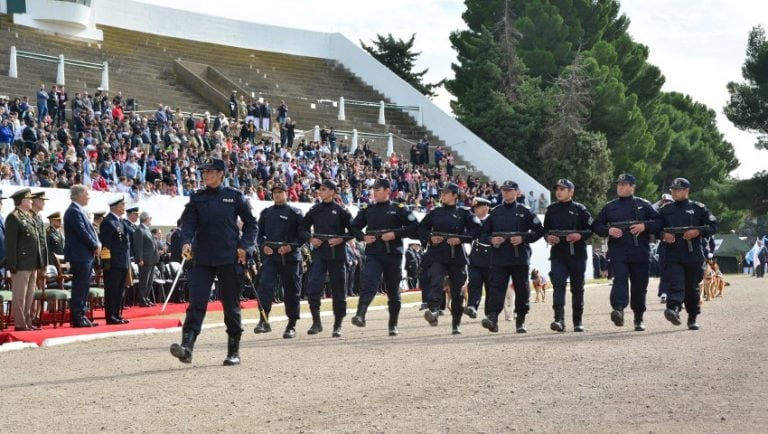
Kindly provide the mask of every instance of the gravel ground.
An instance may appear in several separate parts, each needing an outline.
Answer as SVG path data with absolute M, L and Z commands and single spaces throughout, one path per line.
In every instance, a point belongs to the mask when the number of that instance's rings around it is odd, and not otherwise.
M 307 316 L 297 324 L 298 338 L 282 340 L 283 323 L 273 323 L 273 333 L 256 336 L 247 329 L 241 349 L 242 364 L 237 367 L 221 367 L 226 348 L 224 328 L 208 329 L 199 337 L 192 365 L 181 364 L 167 352 L 170 344 L 179 340 L 179 333 L 113 338 L 48 348 L 0 353 L 3 368 L 0 388 L 4 393 L 0 433 L 54 432 L 428 432 L 766 432 L 768 425 L 768 398 L 766 321 L 767 281 L 734 275 L 724 297 L 704 305 L 700 332 L 666 323 L 652 283 L 646 316 L 647 332 L 635 332 L 628 326 L 617 328 L 609 320 L 608 286 L 587 289 L 586 334 L 573 333 L 569 320 L 567 333 L 550 332 L 551 306 L 533 303 L 526 336 L 515 334 L 513 324 L 502 321 L 499 334 L 489 334 L 476 320 L 464 319 L 463 336 L 450 335 L 450 319 L 442 316 L 438 327 L 429 327 L 415 306 L 403 310 L 399 337 L 386 337 L 386 312 L 370 312 L 367 328 L 356 328 L 346 321 L 343 339 L 330 338 L 330 318 L 325 318 L 326 331 L 317 336 L 306 336 Z

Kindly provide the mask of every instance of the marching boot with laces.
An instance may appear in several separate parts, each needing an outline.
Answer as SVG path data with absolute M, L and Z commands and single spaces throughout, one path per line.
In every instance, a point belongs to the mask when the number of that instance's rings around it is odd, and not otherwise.
M 355 316 L 351 320 L 352 324 L 358 327 L 365 327 L 366 325 L 365 315 L 366 315 L 368 304 L 360 302 L 357 307 L 357 311 Z
M 224 366 L 228 366 L 239 365 L 240 363 L 239 351 L 240 335 L 229 335 L 228 338 L 228 350 L 227 355 L 223 363 Z
M 182 335 L 182 341 L 180 345 L 175 343 L 171 345 L 170 350 L 171 354 L 175 357 L 179 359 L 183 363 L 191 363 L 194 344 L 196 339 L 196 335 L 190 331 L 185 331 Z
M 306 334 L 313 335 L 317 334 L 323 331 L 323 329 L 320 317 L 320 313 L 319 308 L 312 308 L 311 310 L 312 320 L 312 324 L 310 328 Z

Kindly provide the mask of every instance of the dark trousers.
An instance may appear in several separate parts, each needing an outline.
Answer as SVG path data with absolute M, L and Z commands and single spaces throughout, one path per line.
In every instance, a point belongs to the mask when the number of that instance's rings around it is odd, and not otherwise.
M 574 311 L 582 311 L 584 307 L 584 276 L 586 269 L 586 260 L 573 259 L 563 261 L 556 259 L 552 259 L 550 276 L 553 286 L 553 307 L 561 307 L 565 305 L 566 293 L 566 283 L 570 277 L 570 288 L 572 296 L 572 307 Z
M 139 272 L 138 293 L 141 301 L 146 300 L 152 288 L 153 278 L 153 273 L 155 266 L 154 264 L 147 264 L 145 261 L 144 266 L 139 266 Z
M 757 267 L 755 271 L 756 273 L 756 277 L 761 278 L 763 278 L 765 274 L 765 263 L 763 262 L 761 262 Z
M 323 291 L 325 284 L 325 279 L 326 273 L 329 273 L 334 316 L 338 318 L 343 318 L 346 314 L 347 305 L 345 289 L 346 285 L 345 264 L 343 261 L 333 261 L 317 257 L 313 257 L 309 275 L 308 301 L 311 310 L 319 310 Z
M 696 262 L 692 263 L 670 262 L 665 266 L 666 279 L 669 283 L 667 299 L 667 307 L 678 310 L 678 311 L 684 306 L 689 315 L 697 315 L 701 312 L 698 305 L 700 298 L 700 294 L 698 285 L 702 280 L 704 272 L 702 263 Z
M 407 276 L 408 288 L 410 289 L 414 289 L 418 287 L 419 283 L 418 275 L 416 270 L 408 270 L 407 272 Z
M 86 303 L 90 288 L 90 281 L 93 264 L 92 259 L 88 261 L 70 261 L 70 270 L 73 276 L 72 283 L 70 306 L 71 312 L 71 316 L 73 320 L 81 318 L 85 316 Z
M 460 321 L 463 313 L 463 301 L 461 293 L 462 288 L 466 281 L 467 275 L 465 266 L 460 264 L 444 264 L 439 262 L 435 262 L 429 265 L 427 272 L 427 279 L 429 287 L 428 294 L 428 306 L 430 310 L 435 311 L 439 310 L 445 299 L 443 289 L 444 279 L 447 275 L 450 281 L 451 313 L 454 321 Z
M 359 303 L 366 306 L 370 304 L 376 294 L 383 275 L 384 285 L 388 298 L 388 304 L 390 313 L 399 313 L 401 304 L 401 299 L 399 285 L 402 275 L 401 267 L 402 259 L 402 255 L 368 255 L 362 272 L 363 285 L 362 285 Z
M 490 267 L 479 267 L 470 265 L 468 268 L 468 301 L 467 305 L 473 307 L 477 310 L 481 301 L 483 288 L 486 288 L 486 292 L 490 286 Z M 485 307 L 487 311 L 488 297 L 486 294 L 486 305 Z
M 227 335 L 232 336 L 240 336 L 243 330 L 241 320 L 240 297 L 239 276 L 245 272 L 240 264 L 233 264 L 217 266 L 205 266 L 196 264 L 188 272 L 189 303 L 183 327 L 183 332 L 191 332 L 198 336 L 206 313 L 214 278 L 218 278 L 218 286 L 220 290 L 220 299 L 223 305 L 224 319 Z
M 282 284 L 284 299 L 284 305 L 286 316 L 290 319 L 297 320 L 300 316 L 300 266 L 299 262 L 287 261 L 284 265 L 278 255 L 264 256 L 262 264 L 261 276 L 259 292 L 259 302 L 268 316 L 271 312 L 272 302 L 275 296 L 275 291 L 278 275 Z
M 630 263 L 614 260 L 611 261 L 614 276 L 610 296 L 610 300 L 611 306 L 621 311 L 629 304 L 634 313 L 642 315 L 646 308 L 646 296 L 649 279 L 649 263 Z
M 514 285 L 515 293 L 515 312 L 519 318 L 526 315 L 530 308 L 530 289 L 528 277 L 529 273 L 529 265 L 516 265 L 504 266 L 492 265 L 490 272 L 490 289 L 488 292 L 488 300 L 486 304 L 486 316 L 491 320 L 496 321 L 499 313 L 503 310 L 508 284 L 511 276 Z
M 110 269 L 104 271 L 104 279 L 105 295 L 104 299 L 106 320 L 121 318 L 122 304 L 125 287 L 126 277 L 128 270 L 124 268 L 111 267 Z

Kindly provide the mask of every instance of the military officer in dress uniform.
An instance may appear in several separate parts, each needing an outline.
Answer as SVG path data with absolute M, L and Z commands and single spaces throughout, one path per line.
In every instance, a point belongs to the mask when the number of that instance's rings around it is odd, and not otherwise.
M 47 242 L 49 264 L 56 264 L 56 256 L 63 257 L 64 253 L 64 247 L 65 241 L 64 236 L 61 230 L 62 224 L 62 217 L 61 212 L 57 211 L 47 216 L 49 221 L 49 225 L 46 231 L 46 244 Z
M 399 332 L 397 327 L 401 303 L 399 284 L 402 278 L 402 266 L 404 250 L 402 238 L 416 237 L 417 233 L 418 221 L 412 212 L 406 208 L 404 204 L 390 201 L 391 185 L 387 179 L 379 178 L 374 183 L 373 195 L 375 204 L 361 208 L 352 222 L 353 233 L 359 241 L 365 241 L 365 251 L 366 259 L 362 275 L 363 282 L 356 314 L 352 319 L 352 323 L 359 327 L 366 327 L 365 316 L 369 305 L 374 298 L 383 276 L 385 288 L 387 292 L 389 317 L 388 328 L 389 336 L 397 336 Z M 379 231 L 379 234 L 371 234 L 371 231 Z M 366 233 L 362 234 L 365 227 Z
M 461 292 L 467 276 L 466 268 L 467 256 L 459 237 L 477 238 L 481 228 L 481 222 L 469 209 L 457 206 L 461 189 L 454 183 L 447 183 L 441 192 L 441 205 L 428 213 L 420 223 L 418 229 L 419 237 L 423 245 L 428 245 L 423 264 L 427 265 L 428 307 L 424 315 L 431 326 L 437 326 L 440 307 L 443 296 L 443 283 L 446 276 L 449 277 L 451 296 L 452 334 L 461 334 L 460 325 L 463 312 L 463 300 Z M 440 232 L 458 236 L 435 236 L 433 232 Z
M 668 283 L 667 308 L 664 313 L 666 319 L 676 326 L 681 324 L 679 313 L 683 305 L 688 313 L 687 325 L 690 330 L 698 330 L 699 326 L 696 320 L 699 313 L 699 283 L 703 279 L 704 245 L 703 239 L 715 234 L 717 228 L 715 216 L 701 203 L 689 200 L 690 182 L 684 178 L 676 178 L 670 187 L 674 202 L 659 209 L 664 228 L 691 228 L 682 233 L 662 232 L 662 242 L 666 244 L 666 253 L 665 278 Z
M 44 260 L 42 265 L 37 274 L 38 286 L 39 288 L 44 286 L 47 272 L 47 266 L 49 263 L 49 253 L 47 245 L 45 228 L 43 220 L 39 213 L 43 211 L 45 206 L 45 201 L 48 200 L 45 196 L 45 192 L 32 192 L 32 215 L 34 219 L 38 238 L 38 242 L 42 251 Z
M 313 206 L 304 217 L 302 224 L 302 230 L 307 233 L 327 235 L 337 235 L 337 237 L 322 239 L 310 236 L 309 240 L 313 248 L 309 276 L 308 300 L 313 322 L 307 333 L 313 335 L 322 332 L 322 324 L 320 318 L 321 297 L 325 283 L 325 274 L 329 273 L 332 294 L 334 318 L 333 337 L 341 337 L 341 327 L 343 319 L 346 314 L 346 277 L 345 272 L 346 252 L 344 236 L 349 236 L 351 215 L 347 209 L 334 201 L 337 185 L 331 180 L 325 180 L 317 186 L 321 202 Z
M 491 257 L 490 288 L 485 317 L 480 325 L 492 332 L 498 332 L 498 315 L 502 311 L 510 276 L 514 284 L 515 294 L 516 333 L 526 333 L 525 318 L 529 310 L 530 289 L 528 280 L 531 251 L 529 244 L 535 242 L 544 235 L 544 228 L 535 213 L 524 204 L 517 201 L 519 190 L 517 182 L 507 180 L 501 185 L 503 202 L 492 210 L 484 223 L 480 238 L 484 243 L 492 244 Z M 498 235 L 504 233 L 518 233 L 521 235 L 507 236 Z
M 295 338 L 295 325 L 300 316 L 300 247 L 306 242 L 308 234 L 301 229 L 303 214 L 301 210 L 287 204 L 287 192 L 285 184 L 277 182 L 272 187 L 272 194 L 274 205 L 263 210 L 259 216 L 257 243 L 261 252 L 262 263 L 259 296 L 259 302 L 262 306 L 267 318 L 261 318 L 253 331 L 258 334 L 272 331 L 267 319 L 270 313 L 278 275 L 283 287 L 285 313 L 289 320 L 282 338 Z
M 649 276 L 650 246 L 649 248 L 650 235 L 657 233 L 661 223 L 658 213 L 647 200 L 634 196 L 636 178 L 630 174 L 621 174 L 616 181 L 618 198 L 607 203 L 599 213 L 593 224 L 594 234 L 609 238 L 607 255 L 613 271 L 613 283 L 610 296 L 610 302 L 612 307 L 611 318 L 615 325 L 620 327 L 624 325 L 624 308 L 629 304 L 634 313 L 634 321 L 635 331 L 645 331 L 645 325 L 643 316 L 646 309 L 646 295 Z M 629 282 L 631 282 L 631 295 Z
M 130 255 L 131 248 L 130 233 L 126 223 L 122 218 L 125 211 L 124 197 L 120 197 L 109 203 L 110 212 L 106 216 L 99 228 L 99 239 L 102 245 L 101 264 L 104 271 L 104 284 L 105 294 L 104 298 L 106 322 L 113 325 L 129 323 L 129 320 L 123 319 L 121 314 L 123 298 L 128 270 L 131 266 Z
M 32 208 L 32 195 L 30 189 L 25 188 L 17 191 L 11 196 L 16 207 L 8 216 L 6 221 L 5 244 L 6 257 L 4 266 L 11 272 L 11 279 L 14 323 L 16 331 L 40 330 L 33 322 L 32 306 L 36 284 L 37 272 L 43 265 L 46 259 L 39 238 Z
M 547 208 L 544 220 L 544 229 L 548 232 L 552 230 L 568 234 L 564 237 L 549 233 L 546 237 L 547 243 L 551 245 L 550 255 L 551 267 L 550 275 L 554 290 L 553 299 L 554 320 L 551 324 L 551 329 L 560 332 L 565 332 L 564 310 L 566 294 L 566 285 L 569 280 L 572 297 L 572 313 L 574 332 L 585 332 L 583 321 L 584 297 L 584 278 L 586 270 L 587 250 L 586 242 L 591 236 L 592 216 L 583 204 L 573 201 L 575 184 L 567 179 L 559 179 L 554 187 L 557 201 Z
M 477 312 L 482 297 L 483 289 L 487 292 L 490 287 L 490 262 L 491 246 L 476 239 L 472 244 L 472 248 L 469 255 L 468 278 L 468 298 L 467 305 L 464 309 L 464 313 L 473 319 L 477 317 Z M 474 199 L 473 208 L 475 214 L 482 223 L 487 217 L 490 210 L 490 201 L 479 197 Z M 486 294 L 486 306 L 489 297 Z
M 240 363 L 239 346 L 242 330 L 240 307 L 240 289 L 238 275 L 242 276 L 247 265 L 247 252 L 254 249 L 258 228 L 248 200 L 241 191 L 223 185 L 226 168 L 225 161 L 215 158 L 207 158 L 201 166 L 205 188 L 194 193 L 185 207 L 181 219 L 182 254 L 192 260 L 193 264 L 187 274 L 190 298 L 182 331 L 182 343 L 171 345 L 170 352 L 183 363 L 191 363 L 194 344 L 199 333 L 206 311 L 214 278 L 218 278 L 221 299 L 224 309 L 224 320 L 228 337 L 228 352 L 223 365 L 236 365 Z M 238 225 L 238 217 L 242 222 L 242 234 Z

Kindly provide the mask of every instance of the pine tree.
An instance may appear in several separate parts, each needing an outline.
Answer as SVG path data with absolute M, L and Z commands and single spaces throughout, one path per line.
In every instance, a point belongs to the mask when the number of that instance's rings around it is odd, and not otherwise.
M 372 41 L 372 45 L 369 46 L 360 41 L 362 48 L 400 77 L 426 96 L 431 97 L 436 96 L 435 90 L 443 85 L 445 79 L 435 83 L 424 83 L 424 76 L 428 73 L 428 68 L 418 72 L 414 71 L 416 59 L 422 54 L 419 52 L 414 52 L 413 47 L 415 40 L 415 32 L 409 40 L 395 39 L 391 33 L 385 37 L 377 33 L 377 39 Z

